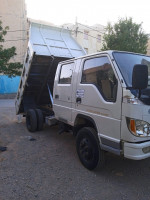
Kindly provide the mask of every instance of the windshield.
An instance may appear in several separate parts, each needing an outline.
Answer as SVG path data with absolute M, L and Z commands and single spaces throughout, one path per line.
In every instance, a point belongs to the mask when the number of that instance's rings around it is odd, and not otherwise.
M 118 66 L 122 74 L 127 85 L 127 87 L 132 87 L 132 73 L 134 65 L 139 64 L 143 64 L 148 66 L 148 73 L 149 79 L 148 84 L 148 88 L 150 88 L 150 57 L 142 55 L 135 54 L 122 52 L 113 52 L 113 55 Z

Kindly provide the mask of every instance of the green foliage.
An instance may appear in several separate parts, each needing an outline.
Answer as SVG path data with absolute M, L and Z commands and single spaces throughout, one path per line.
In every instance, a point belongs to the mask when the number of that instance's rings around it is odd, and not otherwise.
M 9 29 L 8 27 L 3 28 L 2 26 L 2 22 L 0 20 L 0 74 L 4 74 L 10 76 L 8 77 L 12 77 L 18 75 L 20 75 L 21 74 L 22 64 L 18 62 L 10 62 L 10 59 L 14 57 L 16 54 L 16 48 L 14 46 L 10 48 L 4 49 L 2 44 L 5 40 L 4 41 L 4 37 L 7 33 L 8 28 Z
M 142 24 L 137 24 L 133 22 L 132 18 L 126 19 L 128 18 L 124 19 L 120 19 L 117 23 L 115 23 L 113 27 L 109 22 L 106 28 L 106 32 L 104 35 L 104 41 L 102 50 L 116 50 L 133 52 L 145 54 L 147 53 L 147 49 L 148 35 L 143 32 L 142 28 Z

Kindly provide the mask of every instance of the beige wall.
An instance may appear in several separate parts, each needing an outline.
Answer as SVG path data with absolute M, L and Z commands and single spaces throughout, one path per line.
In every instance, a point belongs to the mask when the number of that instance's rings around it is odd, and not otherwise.
M 147 50 L 147 55 L 149 55 L 150 57 L 150 39 L 149 37 Z
M 16 51 L 17 55 L 12 59 L 16 62 L 23 62 L 24 56 L 26 50 L 27 44 L 27 22 L 26 13 L 25 0 L 0 0 L 0 19 L 2 22 L 3 27 L 8 26 L 9 26 L 9 29 L 7 34 L 5 37 L 5 41 L 3 45 L 6 49 L 7 48 L 14 46 L 16 47 Z
M 73 24 L 64 24 L 63 27 L 66 28 L 70 29 L 72 31 L 72 35 L 82 47 L 86 50 L 88 54 L 93 53 L 95 53 L 101 50 L 103 42 L 104 29 L 105 27 L 101 25 L 98 24 L 93 26 L 88 26 L 83 24 L 77 23 L 75 25 Z M 100 38 L 101 36 L 101 40 Z

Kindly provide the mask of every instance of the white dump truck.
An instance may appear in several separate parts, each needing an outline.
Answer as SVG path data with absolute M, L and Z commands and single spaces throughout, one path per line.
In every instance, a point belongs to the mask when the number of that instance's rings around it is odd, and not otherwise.
M 74 46 L 66 47 L 67 42 L 62 42 L 61 38 L 65 37 L 64 29 L 60 33 L 61 39 L 55 38 L 51 39 L 49 36 L 53 34 L 45 28 L 34 24 L 31 28 L 31 34 L 20 83 L 16 99 L 16 113 L 21 114 L 26 117 L 26 124 L 29 131 L 37 131 L 42 129 L 45 122 L 50 125 L 58 123 L 61 127 L 60 132 L 71 130 L 76 137 L 76 147 L 79 158 L 81 162 L 87 169 L 91 170 L 95 168 L 99 165 L 103 165 L 105 160 L 105 152 L 109 152 L 135 160 L 140 160 L 150 157 L 150 64 L 150 57 L 144 55 L 127 52 L 111 51 L 101 52 L 87 56 L 84 51 L 74 41 Z M 66 39 L 71 38 L 71 36 L 66 36 Z M 68 44 L 72 44 L 72 38 Z M 56 49 L 56 43 L 60 45 Z M 39 36 L 35 37 L 38 32 Z

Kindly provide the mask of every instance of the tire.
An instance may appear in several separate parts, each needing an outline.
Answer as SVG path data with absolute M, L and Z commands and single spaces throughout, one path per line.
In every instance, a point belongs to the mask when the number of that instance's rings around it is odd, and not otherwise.
M 44 120 L 43 114 L 41 110 L 39 109 L 35 109 L 37 120 L 37 130 L 39 131 L 43 130 Z
M 30 108 L 27 112 L 26 117 L 26 123 L 27 129 L 31 132 L 35 132 L 37 129 L 37 118 L 35 110 L 31 109 Z
M 104 151 L 101 150 L 100 147 L 98 138 L 96 132 L 93 128 L 89 127 L 85 127 L 80 130 L 79 131 L 76 138 L 76 147 L 77 153 L 81 162 L 85 168 L 90 169 L 88 170 L 92 170 L 95 169 L 99 164 L 99 166 L 103 166 L 105 161 L 104 156 Z

